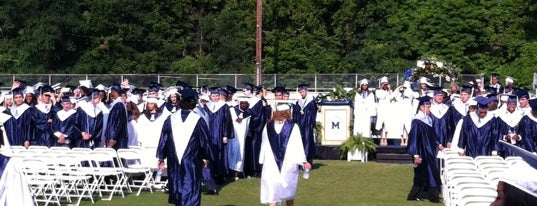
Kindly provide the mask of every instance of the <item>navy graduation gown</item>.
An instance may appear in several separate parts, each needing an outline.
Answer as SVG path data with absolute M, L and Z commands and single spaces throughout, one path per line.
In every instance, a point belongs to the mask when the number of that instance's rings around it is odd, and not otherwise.
M 423 120 L 418 118 L 417 118 L 412 121 L 408 142 L 408 154 L 413 155 L 418 155 L 422 160 L 421 164 L 414 168 L 414 186 L 423 187 L 438 187 L 441 185 L 438 161 L 437 162 L 436 156 L 438 152 L 438 147 L 436 134 L 434 128 Z M 425 119 L 426 115 L 421 117 Z
M 13 116 L 3 124 L 6 131 L 7 138 L 12 146 L 23 146 L 25 141 L 30 141 L 30 142 L 34 141 L 33 133 L 32 120 L 33 122 L 32 116 L 31 107 L 24 103 L 17 107 L 13 106 L 9 109 L 5 110 L 4 113 Z
M 112 147 L 117 150 L 117 149 L 122 148 L 128 148 L 128 140 L 129 142 L 128 133 L 128 120 L 127 109 L 124 103 L 118 97 L 112 104 L 108 118 L 108 123 L 107 121 L 106 129 L 104 135 L 106 141 L 105 142 L 106 145 L 109 146 L 109 140 L 113 140 L 117 143 Z
M 213 172 L 222 177 L 228 173 L 228 164 L 226 146 L 223 142 L 223 137 L 227 137 L 229 139 L 233 138 L 233 129 L 230 110 L 228 105 L 224 103 L 215 103 L 220 104 L 221 106 L 215 110 L 211 110 L 209 107 L 214 105 L 208 104 L 206 107 L 206 111 L 208 115 L 209 123 L 209 127 L 211 134 L 211 143 L 213 147 L 213 153 L 216 159 L 211 165 L 214 169 Z
M 83 106 L 78 109 L 76 115 L 76 126 L 78 137 L 72 147 L 88 148 L 92 149 L 96 147 L 100 147 L 101 138 L 103 126 L 103 113 L 96 106 L 94 109 L 92 104 L 86 102 L 87 106 Z M 92 135 L 90 139 L 86 140 L 83 139 L 82 132 L 88 133 Z
M 505 115 L 501 114 L 497 117 L 498 137 L 497 141 L 498 140 L 503 140 L 503 139 L 505 135 L 509 134 L 510 131 L 520 135 L 524 132 L 522 130 L 521 121 L 524 113 L 515 111 L 516 115 L 514 116 L 506 117 Z M 499 144 L 496 144 L 497 146 L 497 151 L 501 151 L 504 152 L 504 157 L 511 156 L 518 156 L 511 151 L 512 150 L 506 149 L 503 145 Z M 525 138 L 521 136 L 523 139 L 514 144 L 520 147 L 522 146 L 522 140 L 526 141 L 525 140 Z
M 202 171 L 203 164 L 202 159 L 207 159 L 210 163 L 215 159 L 210 146 L 211 136 L 208 127 L 203 119 L 199 118 L 193 128 L 184 128 L 184 130 L 193 129 L 193 131 L 181 158 L 181 163 L 179 163 L 175 141 L 178 141 L 178 137 L 174 137 L 173 129 L 179 129 L 172 126 L 172 118 L 175 118 L 177 122 L 179 117 L 184 122 L 189 115 L 197 115 L 189 110 L 181 110 L 169 116 L 164 123 L 157 151 L 156 157 L 162 160 L 167 159 L 167 163 L 169 195 L 169 203 L 180 205 L 201 205 L 201 193 Z M 182 130 L 177 132 L 183 132 L 183 128 L 179 128 Z
M 523 148 L 531 152 L 536 152 L 537 150 L 537 117 L 533 117 L 532 113 L 525 115 L 522 119 L 520 123 L 522 128 L 522 132 L 520 133 L 523 139 L 522 140 L 522 148 Z
M 53 119 L 51 127 L 52 142 L 51 143 L 52 146 L 67 146 L 72 147 L 74 140 L 78 138 L 75 128 L 76 117 L 75 113 L 77 112 L 74 110 L 66 111 L 62 110 L 57 112 Z M 59 138 L 54 134 L 59 132 L 67 136 L 63 144 L 58 143 Z
M 292 112 L 293 121 L 299 126 L 301 133 L 307 160 L 312 164 L 312 161 L 315 156 L 315 147 L 314 130 L 316 123 L 317 110 L 316 99 L 310 96 L 307 96 L 305 105 L 300 105 L 300 99 L 294 106 Z M 309 97 L 311 100 L 307 100 Z
M 35 144 L 49 147 L 52 146 L 53 139 L 51 136 L 51 132 L 50 128 L 52 123 L 52 120 L 56 113 L 53 109 L 54 105 L 50 104 L 38 104 L 33 107 L 32 111 L 33 123 L 34 130 Z
M 270 115 L 266 112 L 270 108 L 264 99 L 261 99 L 255 103 L 250 109 L 252 116 L 250 121 L 249 130 L 251 135 L 246 138 L 245 143 L 245 147 L 244 164 L 245 162 L 244 170 L 246 174 L 251 175 L 251 174 L 261 172 L 262 167 L 259 163 L 259 159 L 261 147 L 262 137 L 262 132 L 268 119 L 270 119 Z
M 476 113 L 472 112 L 464 118 L 461 130 L 460 141 L 459 139 L 458 147 L 464 149 L 467 156 L 475 157 L 478 156 L 490 156 L 495 149 L 497 149 L 498 139 L 497 123 L 497 119 L 493 117 L 490 113 L 483 119 L 479 120 Z
M 179 110 L 179 109 L 178 105 L 174 105 L 171 103 L 167 101 L 165 102 L 164 102 L 160 108 L 161 111 L 167 110 L 168 112 L 173 113 L 174 113 Z
M 446 105 L 447 109 L 447 111 L 443 111 L 441 112 L 437 111 L 433 112 L 433 107 L 431 107 L 431 112 L 432 124 L 437 136 L 437 146 L 441 144 L 443 146 L 447 148 L 447 143 L 453 142 L 452 141 L 454 130 L 454 125 L 452 125 L 453 121 L 452 120 L 452 115 L 451 115 L 453 108 Z

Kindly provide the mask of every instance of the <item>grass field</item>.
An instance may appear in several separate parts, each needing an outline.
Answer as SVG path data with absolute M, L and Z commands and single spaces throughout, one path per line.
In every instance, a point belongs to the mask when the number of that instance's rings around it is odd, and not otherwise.
M 443 205 L 441 204 L 433 204 L 428 201 L 406 201 L 406 196 L 411 187 L 413 174 L 411 165 L 386 164 L 371 162 L 366 163 L 335 160 L 316 160 L 312 171 L 308 180 L 300 179 L 297 197 L 295 201 L 295 205 L 331 205 L 367 206 L 382 205 L 392 205 L 396 206 L 415 205 Z M 256 177 L 232 182 L 222 187 L 218 196 L 202 195 L 202 205 L 207 206 L 261 205 L 259 201 L 260 180 Z M 112 201 L 106 201 L 96 200 L 95 206 L 119 205 L 142 205 L 146 206 L 167 205 L 168 194 L 162 192 L 150 193 L 145 191 L 142 195 L 126 194 L 125 198 L 115 195 Z M 90 201 L 84 200 L 81 205 L 92 205 Z

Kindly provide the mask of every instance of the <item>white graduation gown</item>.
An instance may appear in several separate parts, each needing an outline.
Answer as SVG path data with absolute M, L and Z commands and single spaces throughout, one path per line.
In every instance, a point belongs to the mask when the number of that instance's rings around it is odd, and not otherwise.
M 244 149 L 245 143 L 245 139 L 247 135 L 249 130 L 250 116 L 242 119 L 240 124 L 236 121 L 238 117 L 236 114 L 234 106 L 230 108 L 232 123 L 233 121 L 234 138 L 228 140 L 227 146 L 228 148 L 227 153 L 228 151 L 228 161 L 229 169 L 239 172 L 243 172 Z
M 356 93 L 354 101 L 354 115 L 353 134 L 356 135 L 360 134 L 364 137 L 371 137 L 371 116 L 375 116 L 377 112 L 376 109 L 376 104 L 374 94 L 370 92 L 367 92 L 367 96 L 366 94 L 365 97 L 360 93 Z
M 287 145 L 284 159 L 282 164 L 281 171 L 278 168 L 268 137 L 266 125 L 264 128 L 262 135 L 262 140 L 259 163 L 263 164 L 261 180 L 260 200 L 262 204 L 266 204 L 295 199 L 297 191 L 299 170 L 298 167 L 307 161 L 306 158 L 298 125 L 294 124 L 293 129 L 290 135 Z M 283 124 L 275 124 L 275 131 L 278 133 L 282 131 Z

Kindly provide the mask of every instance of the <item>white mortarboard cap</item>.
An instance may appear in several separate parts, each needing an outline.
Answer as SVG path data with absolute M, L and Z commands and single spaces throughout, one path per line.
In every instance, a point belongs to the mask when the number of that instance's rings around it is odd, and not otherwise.
M 407 81 L 404 81 L 403 86 L 403 87 L 407 88 L 411 88 L 412 86 L 411 87 L 411 82 Z
M 428 78 L 424 77 L 422 77 L 419 79 L 419 83 L 421 84 L 425 84 L 429 86 L 433 86 L 432 85 L 429 81 Z
M 158 98 L 155 96 L 148 96 L 146 100 L 148 104 L 149 103 L 153 103 L 157 104 L 158 102 Z
M 61 87 L 61 83 L 57 83 L 51 86 L 53 89 L 54 90 L 60 89 Z
M 360 81 L 360 85 L 365 85 L 363 84 L 368 85 L 368 80 L 364 78 L 365 79 L 363 79 Z
M 469 101 L 468 99 L 468 104 L 471 106 L 477 106 L 478 102 L 476 100 L 472 99 L 470 99 Z
M 281 111 L 290 110 L 290 109 L 289 105 L 285 104 L 281 104 L 277 106 L 276 109 L 277 111 Z
M 130 95 L 129 97 L 129 101 L 136 103 L 138 103 L 139 99 L 139 95 Z
M 81 86 L 83 86 L 89 88 L 93 88 L 93 86 L 91 80 L 79 80 L 80 87 Z
M 32 86 L 27 86 L 25 89 L 25 94 L 35 94 L 34 90 Z
M 507 83 L 514 83 L 514 79 L 511 77 L 506 77 L 505 81 L 507 85 Z
M 381 85 L 383 83 L 388 83 L 389 81 L 388 82 L 388 77 L 384 76 L 381 78 L 380 77 L 380 81 Z
M 172 87 L 174 88 L 171 88 L 167 90 L 166 91 L 166 95 L 165 95 L 167 99 L 171 94 L 177 94 L 179 93 L 177 89 L 178 88 Z
M 71 92 L 71 89 L 67 87 L 63 87 L 65 88 L 61 88 L 60 92 L 62 93 L 66 93 Z
M 200 96 L 200 100 L 203 100 L 209 102 L 210 100 L 209 96 L 207 94 L 203 94 Z
M 96 86 L 95 89 L 102 91 L 106 91 L 106 87 L 104 85 L 100 84 Z

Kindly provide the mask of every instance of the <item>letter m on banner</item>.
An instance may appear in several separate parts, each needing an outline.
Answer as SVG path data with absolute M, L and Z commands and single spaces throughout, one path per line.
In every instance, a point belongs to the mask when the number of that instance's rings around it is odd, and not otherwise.
M 332 129 L 340 129 L 339 123 L 341 122 L 332 122 Z

